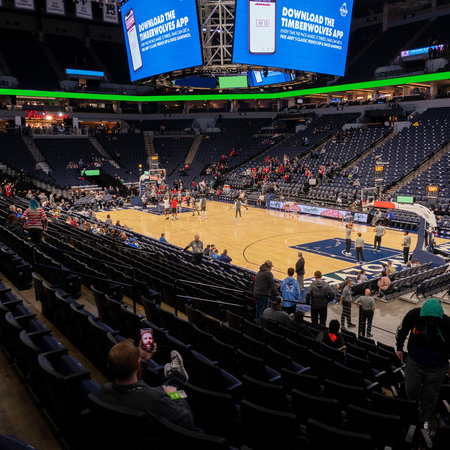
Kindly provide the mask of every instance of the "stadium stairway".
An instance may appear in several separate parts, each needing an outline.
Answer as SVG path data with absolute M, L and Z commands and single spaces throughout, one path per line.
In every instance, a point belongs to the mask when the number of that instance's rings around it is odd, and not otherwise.
M 450 151 L 450 141 L 447 141 L 435 152 L 418 167 L 413 169 L 407 174 L 391 187 L 387 191 L 387 193 L 392 194 L 399 190 L 404 186 L 416 178 L 431 167 L 445 155 Z
M 148 134 L 144 134 L 144 143 L 147 155 L 150 157 L 156 154 L 154 145 L 153 136 L 147 133 Z
M 365 159 L 368 156 L 373 153 L 379 148 L 384 145 L 384 143 L 394 137 L 397 133 L 397 131 L 393 129 L 392 131 L 383 137 L 372 147 L 368 147 L 366 151 L 358 155 L 355 159 L 351 160 L 344 165 L 343 164 L 342 169 L 345 169 L 352 165 L 358 164 L 361 160 Z
M 33 157 L 39 165 L 44 172 L 48 174 L 51 170 L 51 169 L 42 153 L 40 152 L 31 136 L 22 136 L 22 139 L 26 145 Z
M 112 165 L 116 167 L 120 167 L 113 159 L 111 154 L 107 151 L 95 137 L 91 136 L 89 136 L 89 140 L 91 143 L 104 158 L 109 161 Z
M 199 134 L 195 136 L 191 146 L 185 160 L 185 164 L 189 164 L 190 165 L 194 159 L 202 141 L 203 137 L 201 134 Z
M 66 79 L 66 76 L 58 62 L 54 54 L 46 41 L 42 42 L 41 43 L 41 47 L 49 62 L 51 67 L 57 75 L 58 79 L 62 80 Z

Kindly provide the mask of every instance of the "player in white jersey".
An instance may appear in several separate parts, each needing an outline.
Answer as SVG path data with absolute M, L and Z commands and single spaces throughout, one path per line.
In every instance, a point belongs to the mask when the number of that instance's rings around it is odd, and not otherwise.
M 166 216 L 166 220 L 169 220 L 170 206 L 170 200 L 168 196 L 165 196 L 163 200 L 164 210 L 164 215 Z

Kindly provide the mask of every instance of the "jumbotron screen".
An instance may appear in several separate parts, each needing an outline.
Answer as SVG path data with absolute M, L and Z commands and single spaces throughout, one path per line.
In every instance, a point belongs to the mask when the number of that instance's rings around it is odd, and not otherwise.
M 353 0 L 280 0 L 236 0 L 236 9 L 233 54 L 233 62 L 238 63 L 322 73 L 340 76 L 344 76 L 353 5 Z
M 196 0 L 130 0 L 121 7 L 121 10 L 131 81 L 144 79 L 154 75 L 200 65 L 203 64 L 197 12 Z

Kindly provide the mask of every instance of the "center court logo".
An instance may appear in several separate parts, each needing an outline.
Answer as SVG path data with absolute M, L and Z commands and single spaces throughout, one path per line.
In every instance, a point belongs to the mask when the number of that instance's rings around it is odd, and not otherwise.
M 342 17 L 346 17 L 348 13 L 347 4 L 344 2 L 341 7 L 340 9 L 340 13 Z

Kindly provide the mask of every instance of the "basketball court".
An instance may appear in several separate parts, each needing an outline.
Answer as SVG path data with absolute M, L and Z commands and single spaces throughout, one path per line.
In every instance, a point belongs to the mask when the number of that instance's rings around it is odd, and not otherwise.
M 315 271 L 319 270 L 324 274 L 323 279 L 332 284 L 337 284 L 348 276 L 355 278 L 362 266 L 370 278 L 380 275 L 382 263 L 390 259 L 397 270 L 403 269 L 403 257 L 401 244 L 403 240 L 403 231 L 389 229 L 382 239 L 381 252 L 373 251 L 374 227 L 355 223 L 352 242 L 360 231 L 365 241 L 365 252 L 366 264 L 358 266 L 353 246 L 349 257 L 345 253 L 345 225 L 339 220 L 305 214 L 289 213 L 252 207 L 242 209 L 242 218 L 235 220 L 235 209 L 232 204 L 213 201 L 208 201 L 207 206 L 208 220 L 192 215 L 192 210 L 186 208 L 178 216 L 178 220 L 164 219 L 162 205 L 156 205 L 143 211 L 140 207 L 127 207 L 123 209 L 96 213 L 98 219 L 103 220 L 110 214 L 114 224 L 118 219 L 122 225 L 127 225 L 137 232 L 158 239 L 163 232 L 167 241 L 183 248 L 198 234 L 204 244 L 215 244 L 220 253 L 226 248 L 233 264 L 256 271 L 265 260 L 270 259 L 274 265 L 273 271 L 275 278 L 284 279 L 288 268 L 294 267 L 298 257 L 298 251 L 302 251 L 306 262 L 305 287 L 309 285 Z M 378 300 L 374 318 L 374 337 L 394 346 L 395 332 L 405 313 L 418 305 L 403 301 L 395 300 L 386 304 Z M 329 319 L 340 318 L 342 307 L 337 303 L 329 306 Z M 450 240 L 436 238 L 437 245 L 450 247 Z M 446 313 L 450 313 L 449 299 L 444 299 L 443 307 Z M 412 242 L 411 249 L 415 248 L 418 235 L 411 233 Z M 354 317 L 358 314 L 357 307 L 353 304 L 352 313 Z
M 114 223 L 119 220 L 121 225 L 127 225 L 136 232 L 159 239 L 161 233 L 165 233 L 166 241 L 184 248 L 198 233 L 204 245 L 215 244 L 221 254 L 223 249 L 227 249 L 233 264 L 256 271 L 265 260 L 270 259 L 274 265 L 273 272 L 276 278 L 283 279 L 289 267 L 294 267 L 298 257 L 298 251 L 302 251 L 306 262 L 306 270 L 305 279 L 312 278 L 315 271 L 320 270 L 325 275 L 327 281 L 336 282 L 348 276 L 356 276 L 361 267 L 365 268 L 369 277 L 380 273 L 382 263 L 390 259 L 399 271 L 403 263 L 402 249 L 403 231 L 388 229 L 382 240 L 381 251 L 373 251 L 374 227 L 355 223 L 352 240 L 361 232 L 365 242 L 365 253 L 366 264 L 358 266 L 353 246 L 351 256 L 345 255 L 345 231 L 344 224 L 338 220 L 295 213 L 288 213 L 251 207 L 242 209 L 242 218 L 235 219 L 235 207 L 231 204 L 208 200 L 207 207 L 208 218 L 193 216 L 190 208 L 183 208 L 178 220 L 165 219 L 160 205 L 147 208 L 131 208 L 97 213 L 97 219 L 104 220 L 109 213 Z M 411 250 L 416 246 L 417 236 L 411 232 L 412 242 Z M 438 238 L 436 244 L 442 244 L 450 241 Z

